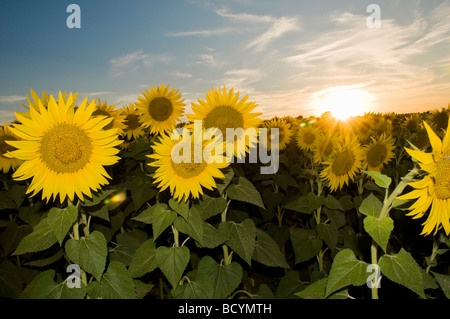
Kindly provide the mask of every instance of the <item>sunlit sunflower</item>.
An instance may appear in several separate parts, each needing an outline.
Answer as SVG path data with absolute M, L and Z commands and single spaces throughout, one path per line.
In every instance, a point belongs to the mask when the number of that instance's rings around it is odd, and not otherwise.
M 422 127 L 422 115 L 418 113 L 414 113 L 409 115 L 404 119 L 404 120 L 402 124 L 403 127 L 406 128 L 407 132 L 414 133 Z
M 49 96 L 46 92 L 45 89 L 42 93 L 42 98 L 40 98 L 38 94 L 32 89 L 30 89 L 30 93 L 32 98 L 32 101 L 30 98 L 27 93 L 26 97 L 28 101 L 29 105 L 30 106 L 27 106 L 21 103 L 21 105 L 25 107 L 28 111 L 29 112 L 17 112 L 20 114 L 28 118 L 31 118 L 29 111 L 32 108 L 39 113 L 39 109 L 38 105 L 39 101 L 45 107 L 43 108 L 47 108 L 50 97 Z M 61 94 L 63 100 L 67 103 L 68 97 L 67 98 L 67 93 L 66 91 Z M 72 95 L 74 102 L 77 98 L 78 93 L 76 93 Z
M 122 109 L 115 110 L 115 105 L 108 105 L 106 100 L 103 105 L 99 99 L 96 105 L 96 109 L 91 116 L 105 116 L 113 119 L 104 129 L 118 128 L 117 134 L 121 135 L 124 129 L 127 127 L 124 122 L 126 117 Z
M 450 104 L 447 108 L 443 108 L 440 110 L 433 110 L 429 116 L 429 121 L 430 125 L 432 128 L 439 136 L 443 136 L 444 130 L 446 130 L 448 125 L 450 109 Z
M 372 119 L 366 114 L 365 116 L 360 118 L 356 125 L 355 132 L 357 136 L 360 143 L 365 143 L 373 133 L 373 131 L 375 127 Z
M 154 85 L 153 88 L 149 88 L 149 91 L 142 92 L 143 97 L 139 96 L 138 99 L 139 101 L 136 106 L 141 116 L 140 120 L 145 128 L 150 127 L 150 134 L 160 134 L 172 131 L 176 126 L 177 122 L 183 114 L 185 105 L 181 99 L 181 93 L 173 88 L 169 92 L 169 87 L 162 84 L 157 89 Z
M 300 128 L 296 136 L 296 138 L 297 144 L 300 149 L 308 151 L 312 151 L 316 146 L 318 140 L 320 136 L 320 130 L 314 125 L 308 125 Z
M 17 113 L 16 114 L 21 124 L 9 129 L 15 134 L 22 138 L 22 141 L 6 141 L 12 146 L 18 149 L 8 153 L 9 156 L 25 161 L 12 176 L 16 180 L 24 180 L 33 178 L 26 193 L 32 193 L 32 197 L 42 190 L 42 199 L 55 200 L 58 195 L 62 204 L 66 197 L 73 201 L 75 193 L 79 199 L 83 200 L 85 194 L 91 198 L 91 190 L 99 190 L 101 186 L 107 184 L 109 176 L 103 166 L 115 164 L 119 158 L 115 155 L 120 151 L 114 147 L 120 143 L 116 129 L 102 130 L 111 120 L 104 117 L 90 118 L 96 107 L 94 100 L 88 106 L 87 97 L 75 112 L 74 107 L 75 102 L 72 93 L 68 98 L 66 104 L 60 92 L 57 104 L 54 98 L 50 96 L 47 110 L 39 100 L 38 103 L 39 112 L 32 108 L 30 110 L 30 119 Z
M 187 142 L 188 147 L 190 147 L 190 153 L 180 152 L 179 143 L 184 143 L 178 138 L 181 136 L 174 133 L 176 139 L 172 140 L 171 136 L 165 134 L 160 137 L 160 141 L 153 145 L 154 154 L 146 156 L 155 160 L 147 165 L 157 168 L 154 175 L 155 182 L 162 191 L 169 188 L 172 195 L 178 201 L 187 201 L 189 197 L 196 198 L 203 194 L 202 186 L 212 191 L 216 186 L 215 178 L 221 179 L 225 178 L 220 169 L 227 167 L 229 164 L 223 156 L 223 146 L 215 147 L 217 145 L 215 141 L 197 141 L 197 147 L 201 147 L 202 153 L 200 157 L 196 156 L 194 142 L 194 134 L 187 134 L 187 137 L 183 135 Z M 187 128 L 184 132 L 188 132 Z M 186 155 L 186 159 L 182 157 Z
M 434 235 L 443 227 L 447 236 L 450 234 L 450 134 L 448 129 L 442 141 L 426 122 L 423 123 L 427 131 L 432 149 L 432 153 L 427 153 L 406 148 L 409 155 L 418 161 L 421 169 L 428 173 L 423 179 L 409 184 L 414 190 L 397 198 L 406 200 L 411 199 L 418 199 L 408 208 L 412 211 L 406 215 L 411 216 L 415 219 L 424 216 L 430 207 L 427 219 L 422 225 L 424 226 L 421 235 L 430 235 L 434 230 Z
M 371 142 L 367 145 L 364 146 L 364 161 L 363 168 L 369 171 L 374 171 L 381 172 L 384 165 L 388 164 L 395 155 L 393 151 L 395 149 L 394 142 L 393 138 L 386 135 L 383 132 L 380 137 L 376 139 L 371 136 Z
M 335 134 L 326 134 L 328 135 L 323 134 L 325 135 L 320 135 L 318 139 L 316 148 L 314 150 L 313 161 L 318 165 L 327 160 L 330 155 L 332 154 L 338 143 L 339 139 L 339 137 Z
M 408 141 L 410 142 L 416 147 L 420 150 L 425 150 L 429 145 L 429 141 L 425 127 L 421 127 L 417 129 L 418 130 L 409 136 Z
M 217 128 L 222 133 L 226 148 L 234 151 L 233 155 L 240 159 L 246 155 L 249 151 L 249 147 L 255 147 L 258 141 L 257 136 L 258 125 L 262 122 L 258 117 L 263 113 L 250 113 L 258 105 L 253 102 L 248 102 L 248 95 L 239 100 L 239 91 L 235 95 L 233 87 L 227 94 L 225 86 L 217 91 L 213 88 L 206 93 L 206 101 L 198 99 L 198 104 L 192 102 L 192 110 L 194 114 L 186 114 L 188 120 L 193 122 L 200 119 L 204 128 Z M 227 137 L 227 128 L 235 131 L 233 135 Z M 227 150 L 227 156 L 231 155 Z
M 125 116 L 125 122 L 124 120 L 125 127 L 122 134 L 127 140 L 137 139 L 145 134 L 143 127 L 140 121 L 140 115 L 137 111 L 134 104 L 132 104 L 123 107 L 123 111 Z
M 356 137 L 354 136 L 345 136 L 345 137 L 342 143 L 338 143 L 336 149 L 330 157 L 323 163 L 326 167 L 320 174 L 321 179 L 329 182 L 329 187 L 332 192 L 343 187 L 344 185 L 348 185 L 350 180 L 353 181 L 357 172 L 361 169 L 363 162 L 363 151 Z
M 279 151 L 284 150 L 289 142 L 292 136 L 292 132 L 290 129 L 291 124 L 288 123 L 284 120 L 279 118 L 275 118 L 267 122 L 266 120 L 262 127 L 267 129 L 267 139 L 262 139 L 260 138 L 259 142 L 270 151 L 272 148 L 271 140 L 273 135 L 272 131 L 273 127 L 278 129 L 278 147 Z
M 18 136 L 12 133 L 9 127 L 6 122 L 2 128 L 0 125 L 0 171 L 7 173 L 11 169 L 15 170 L 18 167 L 24 162 L 18 159 L 5 156 L 5 154 L 11 151 L 15 150 L 15 148 L 8 144 L 6 141 L 17 141 L 22 140 Z

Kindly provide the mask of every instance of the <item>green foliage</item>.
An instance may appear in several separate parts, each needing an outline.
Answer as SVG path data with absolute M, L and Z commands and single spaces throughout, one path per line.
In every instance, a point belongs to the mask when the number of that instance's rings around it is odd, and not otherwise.
M 354 181 L 333 193 L 318 175 L 325 166 L 312 163 L 312 153 L 298 149 L 294 140 L 280 155 L 280 170 L 274 175 L 259 174 L 259 164 L 245 163 L 234 164 L 223 170 L 225 179 L 216 179 L 217 189 L 205 189 L 201 198 L 178 202 L 171 197 L 170 189 L 159 191 L 153 181 L 154 168 L 146 166 L 153 141 L 142 138 L 131 143 L 130 150 L 120 152 L 121 162 L 107 170 L 112 178 L 110 185 L 92 194 L 92 198 L 64 203 L 41 201 L 38 196 L 27 198 L 27 182 L 14 181 L 9 174 L 3 174 L 0 186 L 0 297 L 12 298 L 69 299 L 97 298 L 110 299 L 153 299 L 176 298 L 191 299 L 264 298 L 299 299 L 394 298 L 400 295 L 410 298 L 450 298 L 449 240 L 442 230 L 433 238 L 420 236 L 422 221 L 405 217 L 412 201 L 395 199 L 401 192 L 402 178 L 414 165 L 401 149 L 406 143 L 404 139 L 397 140 L 396 156 L 382 172 L 360 171 Z M 80 266 L 80 288 L 70 288 L 68 267 L 71 263 Z M 380 287 L 369 287 L 370 280 L 377 266 L 380 271 Z

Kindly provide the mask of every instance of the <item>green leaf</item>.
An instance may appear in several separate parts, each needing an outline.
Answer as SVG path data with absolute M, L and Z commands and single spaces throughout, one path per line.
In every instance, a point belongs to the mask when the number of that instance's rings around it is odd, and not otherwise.
M 292 298 L 298 299 L 294 294 L 304 287 L 303 283 L 299 280 L 299 272 L 295 271 L 288 271 L 280 280 L 278 287 L 277 287 L 275 295 L 277 299 L 294 299 Z
M 98 231 L 93 231 L 88 237 L 84 237 L 79 240 L 73 239 L 69 239 L 66 243 L 65 247 L 66 253 L 69 259 L 80 266 L 82 269 L 91 274 L 99 281 L 105 268 L 107 253 L 107 243 L 103 234 Z
M 137 299 L 134 282 L 126 268 L 121 262 L 111 261 L 107 270 L 103 276 L 100 282 L 96 281 L 88 285 L 88 293 L 91 297 L 95 298 L 110 299 Z
M 244 177 L 239 177 L 238 185 L 230 185 L 227 189 L 227 194 L 230 199 L 236 200 L 253 204 L 254 205 L 260 207 L 264 209 L 265 207 L 259 192 L 253 184 Z
M 379 265 L 382 273 L 392 281 L 404 286 L 409 289 L 418 294 L 420 297 L 425 298 L 422 273 L 419 266 L 409 252 L 408 252 L 402 248 L 397 255 L 390 255 L 386 254 L 381 257 L 379 261 Z
M 391 233 L 394 228 L 394 222 L 390 217 L 386 217 L 382 219 L 376 218 L 372 216 L 368 216 L 364 218 L 364 227 L 367 232 L 382 249 L 386 252 L 386 250 L 389 239 Z
M 152 225 L 154 240 L 156 240 L 163 231 L 172 224 L 177 216 L 177 213 L 173 211 L 169 210 L 155 209 L 153 212 L 152 221 Z
M 286 209 L 296 211 L 301 213 L 310 214 L 320 207 L 325 203 L 325 197 L 323 196 L 318 196 L 312 192 L 311 192 L 304 196 L 300 196 L 291 201 L 283 207 Z
M 207 222 L 203 222 L 203 235 L 202 246 L 205 247 L 212 249 L 222 244 L 228 239 L 228 235 L 221 232 L 213 226 Z
M 432 272 L 433 275 L 436 280 L 444 293 L 447 299 L 450 299 L 450 276 L 446 275 L 439 274 L 434 272 Z
M 151 272 L 157 268 L 158 266 L 156 259 L 156 248 L 154 244 L 153 239 L 149 239 L 142 243 L 137 250 L 131 262 L 129 269 L 130 275 L 134 278 L 140 277 L 147 273 Z
M 69 288 L 65 280 L 59 283 L 54 282 L 55 270 L 48 270 L 39 274 L 24 290 L 21 295 L 21 298 L 30 299 L 81 299 L 85 297 L 86 291 L 86 287 L 80 282 L 80 288 Z
M 274 267 L 278 267 L 289 268 L 284 256 L 281 252 L 279 247 L 273 239 L 266 233 L 260 229 L 256 229 L 256 241 L 255 250 L 252 258 L 257 261 L 267 266 Z
M 318 224 L 316 227 L 317 234 L 319 235 L 319 238 L 323 240 L 331 250 L 334 250 L 336 246 L 338 239 L 339 232 L 337 227 L 335 223 L 331 222 L 326 224 L 322 223 Z
M 175 287 L 179 282 L 185 269 L 187 266 L 190 258 L 190 254 L 189 250 L 186 246 L 176 247 L 169 247 L 159 246 L 156 251 L 156 259 L 160 269 L 173 287 Z
M 168 203 L 170 208 L 186 219 L 188 218 L 189 210 L 189 204 L 186 202 L 178 202 L 171 198 Z
M 61 245 L 68 232 L 78 217 L 78 211 L 76 207 L 72 205 L 70 205 L 64 209 L 54 208 L 50 209 L 47 219 L 48 223 L 54 234 L 58 240 L 59 244 Z
M 243 271 L 241 266 L 237 262 L 233 262 L 229 265 L 219 264 L 210 256 L 204 256 L 200 261 L 198 266 L 198 270 L 197 277 L 201 278 L 206 275 L 210 278 L 214 291 L 213 298 L 218 299 L 222 299 L 226 298 L 238 287 L 242 280 Z
M 372 192 L 370 195 L 365 198 L 359 207 L 359 210 L 363 215 L 370 216 L 377 218 L 379 217 L 382 209 L 383 204 L 381 202 Z
M 325 299 L 325 294 L 327 282 L 327 278 L 323 278 L 323 279 L 317 281 L 311 284 L 304 289 L 297 293 L 295 293 L 295 295 L 303 299 Z
M 392 180 L 389 176 L 379 173 L 381 172 L 371 171 L 362 171 L 374 179 L 375 183 L 379 186 L 383 188 L 389 188 L 390 184 L 391 184 Z
M 323 244 L 322 240 L 319 239 L 316 232 L 313 230 L 305 228 L 298 228 L 296 229 L 291 229 L 290 234 L 290 238 L 292 243 L 295 256 L 295 264 L 308 260 L 312 258 L 317 255 L 322 248 Z
M 142 299 L 153 289 L 154 285 L 155 284 L 148 284 L 136 279 L 133 280 L 136 292 L 136 295 L 137 299 Z
M 340 289 L 350 285 L 357 286 L 363 285 L 367 281 L 368 277 L 367 268 L 368 264 L 364 262 L 357 259 L 351 249 L 345 249 L 336 254 L 329 275 L 326 288 L 326 296 L 328 296 Z
M 196 206 L 200 213 L 203 220 L 206 220 L 211 217 L 217 215 L 221 213 L 225 210 L 227 203 L 227 202 L 224 198 L 220 197 L 211 197 L 205 194 L 204 194 L 200 200 L 199 199 L 199 204 Z
M 138 210 L 145 203 L 155 197 L 158 192 L 154 187 L 153 182 L 151 178 L 147 176 L 142 174 L 143 175 L 134 176 L 127 181 L 127 184 L 131 194 L 132 201 L 134 206 L 134 210 Z
M 89 207 L 94 206 L 99 204 L 108 197 L 108 196 L 117 191 L 116 189 L 111 189 L 107 190 L 103 190 L 97 193 L 92 194 L 92 198 L 90 199 L 85 199 L 84 202 L 81 202 L 81 205 L 87 207 Z
M 252 256 L 255 249 L 255 245 L 256 229 L 254 222 L 250 219 L 245 219 L 242 223 L 228 222 L 224 222 L 219 225 L 219 230 L 223 233 L 228 234 L 229 238 L 225 243 L 233 250 L 245 261 L 250 265 Z
M 173 292 L 173 297 L 177 299 L 212 299 L 214 294 L 214 289 L 212 281 L 210 277 L 205 275 L 201 277 L 194 280 L 190 280 L 186 283 L 182 285 L 177 285 Z
M 169 210 L 167 204 L 163 203 L 159 203 L 149 207 L 143 211 L 137 216 L 131 219 L 144 223 L 148 224 L 152 224 L 153 220 L 153 216 L 155 211 L 167 211 Z
M 33 232 L 24 237 L 19 244 L 13 255 L 18 255 L 23 254 L 29 252 L 35 252 L 44 250 L 49 248 L 58 241 L 53 231 L 48 222 L 48 218 L 44 218 L 33 228 Z
M 225 191 L 225 190 L 229 185 L 234 176 L 234 172 L 232 168 L 230 166 L 223 171 L 223 173 L 225 177 L 223 180 L 219 180 L 216 184 L 217 184 L 217 188 L 221 196 L 222 195 L 223 195 Z
M 329 194 L 326 198 L 324 202 L 324 205 L 331 210 L 337 210 L 344 211 L 344 207 L 342 205 L 336 198 Z
M 193 209 L 188 210 L 186 217 L 177 216 L 174 221 L 174 225 L 179 231 L 188 235 L 194 239 L 201 244 L 203 243 L 203 221 L 200 214 L 196 208 L 191 208 Z

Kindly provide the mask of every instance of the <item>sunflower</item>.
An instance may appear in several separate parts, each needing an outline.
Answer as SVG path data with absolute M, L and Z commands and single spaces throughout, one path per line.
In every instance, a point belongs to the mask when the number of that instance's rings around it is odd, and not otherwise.
M 28 111 L 29 112 L 20 112 L 18 113 L 28 118 L 31 118 L 29 111 L 32 108 L 39 113 L 39 108 L 38 104 L 39 102 L 46 108 L 47 108 L 49 101 L 50 98 L 48 94 L 44 90 L 42 94 L 42 100 L 39 96 L 33 89 L 30 89 L 31 96 L 33 100 L 33 102 L 29 97 L 27 93 L 26 97 L 28 101 L 29 105 L 30 106 L 27 106 L 21 103 L 21 105 L 25 107 Z M 67 93 L 66 91 L 61 94 L 61 96 L 65 103 L 67 103 L 68 97 L 67 98 Z M 74 102 L 77 98 L 78 93 L 74 93 L 73 95 Z
M 61 204 L 67 196 L 71 201 L 76 194 L 81 201 L 85 195 L 91 198 L 91 189 L 95 191 L 109 182 L 106 178 L 110 178 L 104 168 L 105 165 L 113 165 L 120 159 L 115 155 L 120 151 L 114 147 L 120 143 L 116 129 L 102 130 L 111 120 L 104 117 L 90 118 L 96 107 L 95 100 L 88 105 L 87 97 L 75 112 L 74 105 L 75 101 L 71 93 L 68 98 L 66 104 L 60 91 L 58 104 L 52 96 L 50 97 L 47 110 L 39 100 L 38 103 L 39 112 L 32 108 L 30 110 L 30 119 L 17 113 L 16 115 L 21 124 L 9 129 L 15 134 L 24 140 L 6 142 L 18 150 L 10 152 L 6 155 L 25 161 L 12 176 L 16 180 L 24 180 L 32 178 L 27 194 L 32 192 L 32 197 L 42 190 L 42 199 L 49 201 L 51 197 L 55 200 L 58 194 Z
M 108 105 L 106 100 L 103 105 L 99 99 L 96 105 L 96 109 L 91 116 L 105 116 L 113 119 L 104 129 L 118 128 L 117 134 L 122 135 L 123 131 L 127 126 L 124 124 L 125 120 L 125 115 L 122 109 L 115 110 L 115 105 Z
M 314 149 L 313 162 L 319 165 L 324 161 L 326 161 L 329 156 L 333 153 L 333 151 L 337 145 L 339 139 L 337 135 L 338 134 L 333 133 L 333 134 L 324 135 L 320 135 L 318 139 L 316 148 Z
M 422 115 L 418 113 L 415 113 L 408 115 L 404 120 L 402 124 L 402 125 L 408 132 L 413 133 L 419 130 L 422 126 Z
M 272 137 L 272 128 L 278 128 L 278 148 L 280 152 L 285 149 L 291 138 L 293 133 L 290 129 L 291 125 L 284 120 L 279 118 L 275 118 L 271 120 L 264 123 L 263 128 L 267 129 L 267 139 L 261 139 L 258 141 L 270 151 L 272 147 L 271 141 Z
M 412 199 L 418 199 L 408 208 L 412 211 L 406 215 L 411 216 L 415 219 L 423 217 L 431 206 L 426 221 L 422 224 L 424 227 L 421 235 L 429 235 L 434 231 L 434 236 L 440 228 L 443 227 L 447 236 L 450 234 L 450 146 L 450 134 L 448 129 L 442 141 L 426 122 L 423 123 L 427 131 L 432 149 L 432 154 L 405 148 L 410 156 L 418 161 L 421 169 L 428 173 L 422 180 L 408 183 L 415 190 L 396 198 L 405 200 Z
M 162 191 L 169 187 L 171 193 L 174 198 L 179 201 L 186 201 L 192 195 L 193 198 L 199 198 L 203 193 L 202 186 L 212 191 L 216 186 L 215 178 L 224 179 L 225 177 L 220 169 L 227 167 L 229 164 L 223 156 L 223 147 L 214 148 L 210 153 L 213 157 L 205 157 L 207 147 L 215 147 L 216 140 L 210 141 L 197 141 L 201 147 L 203 157 L 199 158 L 195 155 L 194 134 L 187 133 L 188 138 L 183 134 L 183 139 L 187 139 L 191 151 L 190 157 L 187 161 L 180 157 L 185 155 L 189 158 L 189 154 L 184 154 L 179 157 L 175 150 L 180 140 L 174 139 L 165 134 L 160 137 L 160 142 L 156 142 L 152 147 L 155 153 L 147 156 L 155 161 L 148 163 L 148 166 L 157 167 L 154 176 L 155 182 Z M 184 132 L 189 132 L 185 128 Z M 217 154 L 214 150 L 218 150 Z M 174 134 L 176 137 L 176 130 Z
M 134 104 L 132 104 L 123 107 L 123 111 L 125 116 L 125 122 L 124 120 L 125 127 L 123 130 L 122 135 L 128 140 L 137 139 L 140 137 L 145 135 L 143 128 L 140 121 L 140 115 L 137 111 Z
M 363 160 L 363 151 L 356 137 L 354 136 L 345 136 L 342 142 L 337 145 L 336 149 L 330 157 L 323 163 L 326 167 L 320 174 L 321 180 L 329 182 L 330 191 L 341 189 L 344 185 L 348 185 L 350 179 L 353 181 L 356 174 L 362 166 Z
M 429 119 L 431 122 L 431 126 L 438 135 L 442 135 L 443 131 L 447 129 L 449 119 L 450 105 L 446 108 L 442 108 L 441 110 L 434 110 L 430 115 Z
M 393 138 L 389 137 L 382 133 L 378 139 L 371 137 L 371 141 L 368 145 L 364 146 L 364 159 L 363 168 L 369 171 L 375 171 L 380 172 L 384 165 L 389 163 L 390 161 L 395 155 L 392 151 L 395 149 L 394 142 Z
M 194 114 L 186 114 L 188 120 L 193 122 L 197 120 L 202 120 L 202 125 L 205 129 L 218 128 L 223 135 L 223 140 L 226 141 L 227 157 L 229 157 L 228 149 L 234 150 L 233 155 L 240 159 L 246 155 L 249 151 L 249 147 L 254 147 L 257 143 L 257 128 L 262 122 L 258 117 L 263 113 L 250 113 L 258 105 L 253 102 L 248 102 L 248 95 L 239 100 L 239 91 L 235 95 L 233 87 L 227 94 L 225 86 L 217 91 L 213 87 L 206 95 L 206 101 L 198 99 L 198 104 L 192 102 L 192 110 Z M 234 129 L 234 135 L 227 137 L 227 128 Z M 192 124 L 188 127 L 192 130 Z
M 139 96 L 138 98 L 139 102 L 135 105 L 141 114 L 140 120 L 145 128 L 150 127 L 150 134 L 160 134 L 172 131 L 176 126 L 176 122 L 183 114 L 185 105 L 181 99 L 181 93 L 173 88 L 169 92 L 169 86 L 165 87 L 163 83 L 157 89 L 154 85 L 153 88 L 149 88 L 149 91 L 141 92 L 143 97 Z
M 300 128 L 296 136 L 296 138 L 297 144 L 300 149 L 308 151 L 312 151 L 316 146 L 318 140 L 320 136 L 320 130 L 314 125 L 308 125 Z
M 3 128 L 0 125 L 0 171 L 7 173 L 11 169 L 15 170 L 18 167 L 23 163 L 23 161 L 15 158 L 10 158 L 5 155 L 9 152 L 15 150 L 15 148 L 8 144 L 6 141 L 17 141 L 22 140 L 18 136 L 12 133 L 9 127 L 5 121 Z
M 356 126 L 356 134 L 358 138 L 361 143 L 365 143 L 373 133 L 373 132 L 375 128 L 373 120 L 366 114 L 364 117 L 361 117 Z

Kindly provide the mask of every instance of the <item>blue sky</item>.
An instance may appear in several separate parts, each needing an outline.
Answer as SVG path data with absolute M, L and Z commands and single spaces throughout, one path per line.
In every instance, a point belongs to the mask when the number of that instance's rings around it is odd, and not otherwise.
M 276 115 L 320 115 L 324 110 L 321 104 L 330 92 L 346 90 L 363 92 L 365 111 L 383 112 L 394 111 L 401 113 L 439 109 L 450 104 L 450 1 L 389 0 L 352 1 L 322 0 L 311 1 L 289 0 L 274 1 L 266 0 L 223 1 L 201 0 L 132 1 L 104 0 L 49 1 L 0 0 L 0 122 L 14 120 L 14 111 L 22 111 L 31 87 L 41 96 L 42 90 L 55 95 L 60 91 L 79 92 L 79 98 L 99 98 L 119 107 L 135 102 L 143 89 L 164 83 L 181 90 L 187 106 L 186 112 L 190 112 L 190 103 L 204 98 L 207 90 L 225 85 L 236 90 L 258 104 L 258 109 L 266 119 Z M 68 29 L 66 7 L 73 2 L 81 7 L 81 29 Z M 381 29 L 367 28 L 367 5 L 377 3 L 381 9 Z

